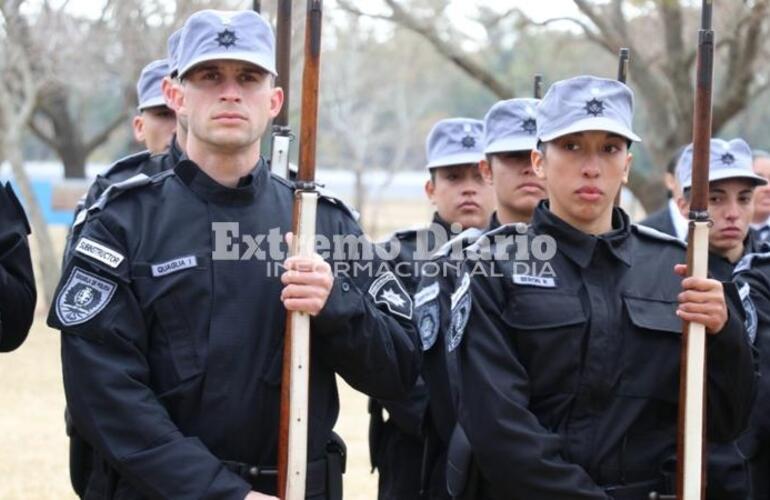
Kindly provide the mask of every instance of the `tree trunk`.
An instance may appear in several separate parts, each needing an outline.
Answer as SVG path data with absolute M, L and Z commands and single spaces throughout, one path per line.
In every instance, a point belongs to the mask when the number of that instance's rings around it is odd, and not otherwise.
M 59 281 L 60 273 L 58 257 L 54 252 L 54 248 L 47 224 L 44 219 L 42 210 L 36 197 L 30 181 L 24 169 L 23 155 L 21 149 L 21 137 L 13 137 L 17 134 L 10 133 L 6 139 L 4 146 L 5 155 L 11 166 L 14 176 L 26 205 L 26 210 L 32 229 L 32 235 L 37 243 L 39 269 L 40 273 L 38 280 L 43 285 L 42 296 L 46 308 L 52 304 L 56 287 Z

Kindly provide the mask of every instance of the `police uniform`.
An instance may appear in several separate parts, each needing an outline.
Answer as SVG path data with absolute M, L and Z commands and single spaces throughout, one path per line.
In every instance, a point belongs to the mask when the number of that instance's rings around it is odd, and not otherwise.
M 379 469 L 378 500 L 439 499 L 448 498 L 444 480 L 437 480 L 434 471 L 443 453 L 436 430 L 428 413 L 430 395 L 424 379 L 420 377 L 407 398 L 396 400 L 369 400 L 370 419 L 369 436 L 370 456 L 373 468 Z M 382 246 L 393 257 L 391 264 L 393 270 L 403 281 L 410 295 L 414 295 L 423 276 L 423 269 L 431 260 L 431 256 L 460 231 L 459 224 L 455 227 L 435 213 L 430 227 L 398 231 Z M 479 120 L 464 118 L 452 118 L 439 121 L 431 130 L 426 141 L 427 166 L 429 170 L 457 165 L 476 164 L 483 158 L 484 123 Z M 387 410 L 388 420 L 384 419 L 383 410 Z
M 36 291 L 27 237 L 31 232 L 26 216 L 20 203 L 9 184 L 4 185 L 0 184 L 0 352 L 7 352 L 18 348 L 24 341 L 32 324 L 36 298 Z
M 290 230 L 295 186 L 270 174 L 263 160 L 233 188 L 224 187 L 205 174 L 194 162 L 184 159 L 172 169 L 150 178 L 111 186 L 88 213 L 63 274 L 48 323 L 62 332 L 62 361 L 67 402 L 75 426 L 96 451 L 84 498 L 229 498 L 242 500 L 251 489 L 275 495 L 281 373 L 286 310 L 280 301 L 283 252 L 276 253 L 270 235 L 281 236 Z M 311 344 L 307 499 L 340 498 L 340 459 L 328 457 L 333 427 L 339 411 L 335 374 L 339 374 L 356 389 L 381 398 L 403 397 L 416 378 L 421 356 L 412 324 L 412 301 L 396 277 L 373 256 L 371 272 L 354 272 L 352 263 L 364 264 L 347 245 L 340 254 L 336 249 L 328 256 L 337 277 L 323 310 L 311 320 Z M 189 28 L 190 45 L 216 37 L 273 53 L 272 33 L 266 22 L 254 12 L 225 13 L 202 10 L 186 22 L 183 41 Z M 330 240 L 363 236 L 351 213 L 338 201 L 324 196 L 318 205 L 317 234 Z M 362 256 L 370 245 L 362 240 Z
M 747 439 L 743 436 L 739 440 L 728 443 L 708 443 L 707 483 L 707 499 L 712 500 L 743 500 L 751 497 L 751 475 L 748 460 L 738 445 Z M 724 140 L 715 138 L 710 141 L 709 183 L 727 179 L 743 179 L 755 185 L 765 185 L 767 181 L 753 172 L 752 163 L 752 153 L 748 144 L 742 139 Z M 709 274 L 715 279 L 726 281 L 731 280 L 737 262 L 732 262 L 723 256 L 710 252 L 708 264 Z M 682 151 L 675 172 L 684 191 L 691 188 L 693 146 L 689 145 Z M 753 229 L 750 228 L 744 241 L 744 255 L 770 250 L 768 246 L 759 239 Z M 749 304 L 748 310 L 753 307 Z
M 443 495 L 455 498 L 474 498 L 476 487 L 477 469 L 473 463 L 472 454 L 463 431 L 458 427 L 456 415 L 458 374 L 453 358 L 446 359 L 447 345 L 450 338 L 446 334 L 451 328 L 451 296 L 462 274 L 461 270 L 465 249 L 485 233 L 493 232 L 501 226 L 497 213 L 493 212 L 488 227 L 482 230 L 474 228 L 468 229 L 445 245 L 433 255 L 430 272 L 421 281 L 419 290 L 415 297 L 415 321 L 421 337 L 424 351 L 423 376 L 430 391 L 429 417 L 430 427 L 435 430 L 432 449 L 432 460 L 429 472 L 430 484 L 435 488 L 441 488 Z M 484 120 L 484 154 L 489 155 L 512 152 L 531 151 L 536 145 L 536 108 L 539 101 L 535 99 L 511 99 L 498 102 L 489 109 Z
M 596 236 L 579 231 L 554 215 L 546 202 L 540 203 L 524 236 L 513 226 L 503 226 L 495 239 L 481 239 L 467 251 L 488 257 L 466 260 L 466 273 L 452 297 L 450 345 L 459 365 L 459 423 L 465 431 L 482 475 L 480 498 L 544 500 L 571 499 L 646 499 L 651 491 L 669 493 L 672 489 L 675 456 L 682 324 L 676 314 L 682 280 L 672 272 L 675 264 L 686 262 L 686 250 L 680 242 L 642 226 L 631 225 L 624 211 L 614 208 L 611 232 Z M 708 339 L 708 436 L 718 442 L 733 440 L 745 424 L 754 384 L 751 349 L 743 325 L 743 312 L 734 286 L 725 285 L 729 318 L 722 331 Z M 633 100 L 630 90 L 620 83 L 586 76 L 554 84 L 538 108 L 538 137 L 547 142 L 565 133 L 602 129 L 638 141 L 630 128 Z M 537 241 L 553 243 L 551 253 L 536 253 L 528 246 Z
M 753 327 L 755 339 L 754 344 L 758 352 L 759 370 L 762 375 L 759 379 L 757 393 L 750 420 L 749 428 L 739 440 L 740 449 L 749 460 L 752 483 L 751 500 L 770 500 L 770 431 L 770 376 L 766 375 L 770 372 L 770 254 L 765 247 L 765 252 L 746 255 L 735 269 L 735 279 L 742 296 L 746 301 L 750 327 Z

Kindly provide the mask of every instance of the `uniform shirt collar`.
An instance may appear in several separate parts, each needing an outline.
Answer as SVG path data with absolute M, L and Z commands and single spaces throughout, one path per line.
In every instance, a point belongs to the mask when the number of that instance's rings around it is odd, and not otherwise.
M 249 174 L 240 178 L 237 186 L 233 188 L 222 185 L 209 176 L 194 162 L 184 155 L 174 169 L 176 174 L 184 184 L 200 197 L 211 202 L 237 205 L 251 202 L 267 182 L 267 167 L 261 157 L 255 167 Z
M 688 232 L 688 221 L 681 213 L 676 202 L 672 197 L 668 201 L 668 210 L 676 235 L 676 237 L 682 241 L 686 241 Z
M 432 223 L 440 225 L 446 232 L 446 233 L 451 240 L 452 235 L 451 230 L 451 224 L 447 223 L 438 213 L 439 212 L 434 212 Z
M 631 245 L 629 239 L 631 225 L 628 217 L 623 210 L 617 207 L 613 209 L 612 222 L 613 230 L 598 236 L 588 234 L 572 226 L 558 217 L 550 211 L 548 202 L 544 200 L 540 202 L 533 215 L 532 226 L 536 234 L 547 234 L 553 236 L 556 240 L 558 250 L 579 266 L 585 269 L 590 263 L 598 244 L 604 245 L 610 253 L 626 265 L 630 266 L 632 261 L 631 252 Z
M 486 230 L 487 231 L 491 231 L 500 227 L 501 225 L 497 213 L 497 211 L 494 211 L 491 216 L 489 224 Z

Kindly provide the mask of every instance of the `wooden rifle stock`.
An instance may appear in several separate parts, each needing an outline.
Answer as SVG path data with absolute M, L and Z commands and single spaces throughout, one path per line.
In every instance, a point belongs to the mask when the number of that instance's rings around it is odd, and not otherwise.
M 277 63 L 277 75 L 276 85 L 282 88 L 284 93 L 284 102 L 279 114 L 273 119 L 271 151 L 271 171 L 287 179 L 291 177 L 289 158 L 292 139 L 291 129 L 289 125 L 288 115 L 290 104 L 290 74 L 292 11 L 292 0 L 278 0 L 277 13 L 277 34 L 276 41 Z
M 629 64 L 630 54 L 630 49 L 626 48 L 621 48 L 619 53 L 619 57 L 618 76 L 617 80 L 625 84 L 627 83 L 628 75 Z M 622 186 L 621 187 L 617 194 L 614 201 L 614 206 L 620 206 L 621 202 Z
M 699 34 L 695 101 L 693 125 L 693 154 L 691 200 L 689 218 L 687 263 L 689 276 L 707 278 L 709 221 L 708 207 L 710 144 L 712 129 L 712 94 L 714 51 L 714 33 L 711 27 L 713 0 L 702 0 L 702 24 Z M 700 500 L 705 497 L 704 465 L 705 461 L 704 449 L 706 394 L 706 334 L 704 325 L 686 322 L 683 327 L 681 362 L 677 462 L 677 499 L 682 500 Z
M 283 500 L 305 500 L 306 485 L 310 357 L 310 316 L 304 313 L 290 312 L 287 316 L 284 344 L 278 460 L 278 495 Z M 302 82 L 299 169 L 294 205 L 292 255 L 312 256 L 314 252 L 316 213 L 318 194 L 315 183 L 315 167 L 319 82 L 322 12 L 322 0 L 308 0 L 305 36 L 305 57 Z

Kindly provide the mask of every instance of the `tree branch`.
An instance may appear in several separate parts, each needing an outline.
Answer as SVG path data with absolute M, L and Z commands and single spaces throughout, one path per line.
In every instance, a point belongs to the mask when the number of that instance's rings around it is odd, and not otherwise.
M 85 149 L 86 155 L 90 155 L 94 150 L 107 140 L 114 130 L 119 126 L 124 123 L 127 117 L 127 114 L 125 108 L 121 113 L 114 118 L 110 123 L 85 144 Z

